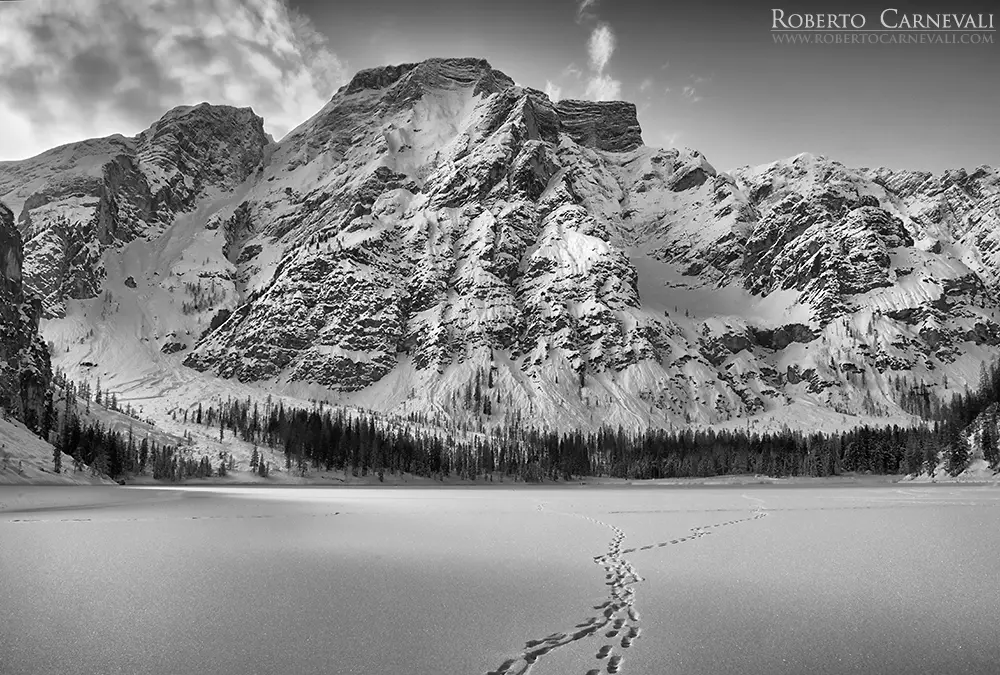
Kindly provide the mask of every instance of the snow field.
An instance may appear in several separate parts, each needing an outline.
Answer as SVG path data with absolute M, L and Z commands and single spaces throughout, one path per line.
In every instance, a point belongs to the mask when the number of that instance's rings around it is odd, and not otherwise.
M 118 637 L 113 662 L 124 672 L 332 672 L 604 673 L 703 673 L 990 672 L 999 653 L 995 636 L 995 561 L 1000 545 L 994 524 L 1000 493 L 992 487 L 887 485 L 874 487 L 754 486 L 670 488 L 634 487 L 355 489 L 277 488 L 117 489 L 127 507 L 0 514 L 0 534 L 15 547 L 0 549 L 0 564 L 15 573 L 0 580 L 0 588 L 11 597 L 12 630 L 0 638 L 0 651 L 14 672 L 56 672 L 71 662 L 75 673 L 107 672 L 109 638 Z M 60 609 L 68 600 L 84 612 L 74 625 Z M 43 623 L 64 632 L 56 646 L 44 639 Z M 64 604 L 43 603 L 51 594 L 62 594 Z

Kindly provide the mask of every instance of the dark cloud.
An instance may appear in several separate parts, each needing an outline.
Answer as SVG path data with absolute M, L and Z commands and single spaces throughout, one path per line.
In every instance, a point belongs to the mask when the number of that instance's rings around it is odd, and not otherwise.
M 81 99 L 88 100 L 98 99 L 111 95 L 115 86 L 123 78 L 118 62 L 108 57 L 100 47 L 91 47 L 86 50 L 72 56 L 68 65 L 68 82 L 75 95 Z
M 28 30 L 31 35 L 34 42 L 38 45 L 50 45 L 55 42 L 56 34 L 53 26 L 44 23 L 41 23 L 28 26 Z
M 281 0 L 131 0 L 126 5 L 115 0 L 39 0 L 0 7 L 0 95 L 0 124 L 10 129 L 26 129 L 28 133 L 0 140 L 0 158 L 13 158 L 43 149 L 62 142 L 118 132 L 135 133 L 173 106 L 206 101 L 252 107 L 263 116 L 269 131 L 279 137 L 317 110 L 345 79 L 344 67 L 310 23 Z
M 186 56 L 194 59 L 199 62 L 206 63 L 211 60 L 215 52 L 215 48 L 206 36 L 198 35 L 193 35 L 189 36 L 181 36 L 176 39 L 176 43 L 179 50 Z

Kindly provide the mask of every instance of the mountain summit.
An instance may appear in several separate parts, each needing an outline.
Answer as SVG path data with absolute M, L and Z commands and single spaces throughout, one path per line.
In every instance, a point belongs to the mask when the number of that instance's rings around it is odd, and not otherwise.
M 205 396 L 251 395 L 265 391 L 407 414 L 417 412 L 460 421 L 513 422 L 552 427 L 722 425 L 841 426 L 878 419 L 909 423 L 915 389 L 942 397 L 975 381 L 981 360 L 1000 353 L 996 287 L 1000 270 L 1000 174 L 993 168 L 932 174 L 848 168 L 830 159 L 806 155 L 723 174 L 696 151 L 646 147 L 632 103 L 551 100 L 477 59 L 434 59 L 361 71 L 310 119 L 275 144 L 251 110 L 204 105 L 174 109 L 136 139 L 117 136 L 64 146 L 25 161 L 0 163 L 0 199 L 10 206 L 25 242 L 24 283 L 44 298 L 43 334 L 53 343 L 55 364 L 76 375 L 95 373 L 125 400 L 132 397 L 167 410 Z

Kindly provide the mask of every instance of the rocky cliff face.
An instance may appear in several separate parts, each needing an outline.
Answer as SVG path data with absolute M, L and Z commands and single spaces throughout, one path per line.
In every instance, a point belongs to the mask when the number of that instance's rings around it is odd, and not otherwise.
M 124 349 L 133 368 L 119 378 L 138 395 L 176 391 L 180 363 L 228 386 L 248 386 L 400 412 L 420 412 L 497 422 L 519 418 L 555 426 L 721 424 L 766 416 L 796 426 L 857 416 L 905 419 L 900 392 L 923 383 L 941 395 L 975 381 L 980 361 L 1000 352 L 996 291 L 1000 269 L 1000 179 L 995 169 L 931 174 L 850 168 L 811 154 L 722 175 L 697 151 L 645 147 L 632 104 L 551 100 L 476 59 L 440 59 L 360 72 L 315 115 L 277 144 L 270 144 L 251 111 L 206 106 L 176 109 L 134 140 L 117 137 L 68 146 L 20 163 L 0 165 L 0 194 L 12 195 L 28 245 L 25 278 L 57 316 L 67 298 L 88 298 L 46 330 L 66 345 L 65 367 L 97 362 L 114 379 L 114 361 Z
M 26 423 L 29 428 L 37 429 L 44 413 L 47 393 L 52 374 L 49 354 L 38 332 L 41 304 L 37 299 L 25 294 L 22 276 L 23 253 L 20 235 L 14 225 L 13 213 L 0 202 L 0 407 Z

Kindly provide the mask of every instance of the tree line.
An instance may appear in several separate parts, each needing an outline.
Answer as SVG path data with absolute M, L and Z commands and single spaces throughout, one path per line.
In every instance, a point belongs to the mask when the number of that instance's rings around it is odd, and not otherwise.
M 730 474 L 762 474 L 772 476 L 827 476 L 850 472 L 889 474 L 933 472 L 943 458 L 949 471 L 957 474 L 966 468 L 975 449 L 995 468 L 1000 458 L 996 429 L 1000 396 L 1000 371 L 996 363 L 983 367 L 978 388 L 928 406 L 935 414 L 923 426 L 865 426 L 830 434 L 784 430 L 766 433 L 705 429 L 631 431 L 606 427 L 592 432 L 544 432 L 515 422 L 492 427 L 457 425 L 445 432 L 419 415 L 394 419 L 315 404 L 310 410 L 267 401 L 263 406 L 250 400 L 231 399 L 206 408 L 202 403 L 194 411 L 174 411 L 193 422 L 218 428 L 222 439 L 227 432 L 241 440 L 284 453 L 286 470 L 320 469 L 345 471 L 357 476 L 402 472 L 442 478 L 450 476 L 473 480 L 509 477 L 516 480 L 535 481 L 586 476 L 605 476 L 633 479 L 716 476 Z M 914 398 L 925 399 L 923 387 Z
M 310 409 L 271 400 L 230 399 L 172 411 L 175 420 L 216 428 L 222 441 L 228 435 L 255 446 L 248 469 L 264 477 L 277 467 L 264 460 L 264 447 L 283 455 L 285 471 L 342 471 L 358 477 L 405 473 L 442 479 L 539 481 L 591 476 L 643 479 L 749 474 L 822 477 L 851 472 L 882 474 L 916 474 L 934 472 L 943 458 L 950 473 L 961 473 L 976 451 L 995 469 L 1000 462 L 997 433 L 1000 369 L 996 363 L 983 367 L 977 389 L 954 395 L 948 403 L 929 396 L 925 387 L 914 387 L 904 395 L 929 412 L 926 424 L 914 427 L 865 426 L 830 434 L 787 430 L 759 433 L 737 430 L 692 429 L 638 431 L 605 427 L 592 431 L 550 432 L 523 425 L 519 415 L 507 415 L 503 424 L 490 426 L 461 423 L 442 428 L 440 419 L 414 414 L 399 418 L 315 403 Z M 118 407 L 115 395 L 58 377 L 55 384 L 63 389 L 60 412 L 52 395 L 37 430 L 55 443 L 54 463 L 58 472 L 61 451 L 72 456 L 78 470 L 84 465 L 115 478 L 146 474 L 164 480 L 222 476 L 237 468 L 231 453 L 196 457 L 182 445 L 170 446 L 106 427 L 95 421 L 86 422 L 76 407 L 81 397 L 89 408 L 91 398 Z M 483 401 L 480 387 L 489 383 L 485 377 L 471 388 L 470 402 Z
M 195 457 L 181 445 L 159 444 L 151 437 L 138 438 L 130 424 L 127 432 L 119 431 L 91 417 L 91 403 L 136 419 L 140 416 L 130 405 L 120 406 L 114 394 L 100 387 L 100 379 L 94 389 L 87 381 L 73 382 L 58 371 L 54 376 L 44 413 L 39 420 L 32 420 L 31 429 L 53 444 L 53 469 L 56 474 L 63 472 L 62 457 L 64 453 L 72 458 L 72 471 L 90 471 L 92 475 L 104 475 L 117 479 L 146 474 L 158 480 L 178 481 L 190 478 L 206 478 L 225 475 L 236 466 L 230 453 L 220 453 L 214 465 L 208 456 Z

